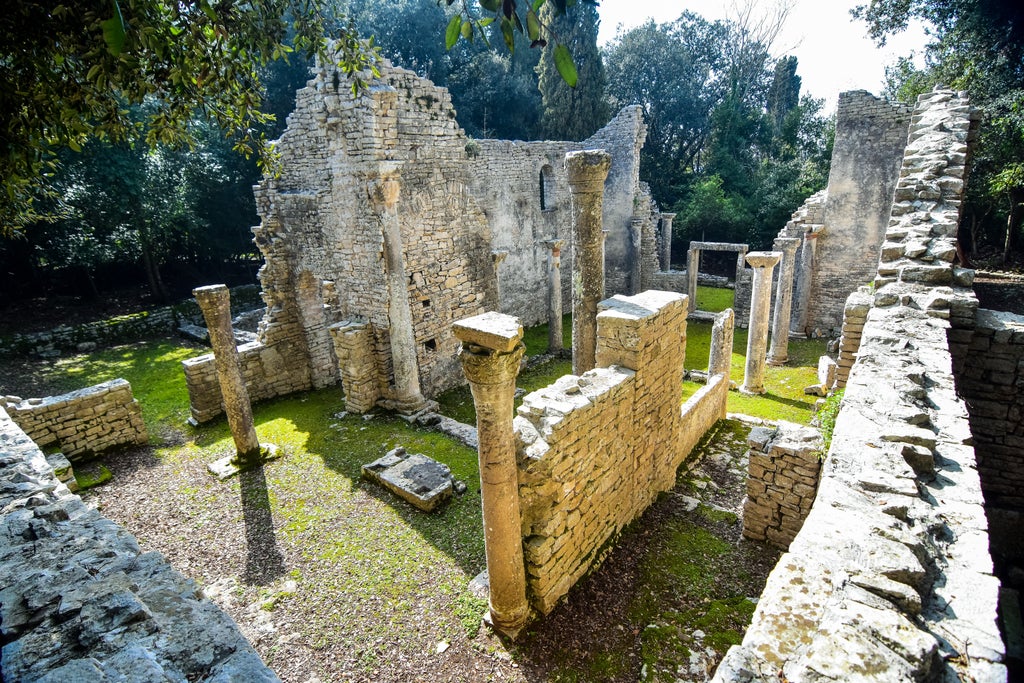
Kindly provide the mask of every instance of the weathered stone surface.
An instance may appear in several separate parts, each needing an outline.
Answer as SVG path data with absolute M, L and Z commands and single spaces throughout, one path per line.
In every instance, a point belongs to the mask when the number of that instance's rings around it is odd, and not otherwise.
M 453 481 L 449 467 L 423 454 L 408 454 L 404 448 L 398 446 L 377 460 L 362 466 L 362 476 L 378 483 L 419 509 L 430 513 L 452 498 L 453 490 Z
M 4 681 L 166 681 L 195 680 L 275 681 L 279 680 L 260 660 L 230 618 L 202 596 L 194 583 L 174 571 L 159 553 L 143 553 L 133 537 L 85 505 L 55 478 L 40 449 L 0 410 L 0 529 L 0 625 Z

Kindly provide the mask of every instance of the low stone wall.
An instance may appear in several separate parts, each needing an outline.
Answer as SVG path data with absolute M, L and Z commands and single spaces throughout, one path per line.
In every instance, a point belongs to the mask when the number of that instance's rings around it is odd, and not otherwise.
M 0 408 L 0 618 L 3 680 L 8 681 L 182 681 L 189 680 L 266 682 L 279 680 L 262 662 L 230 618 L 202 595 L 197 586 L 174 570 L 158 552 L 142 552 L 135 538 L 88 506 L 56 479 L 40 449 Z
M 678 467 L 702 435 L 724 414 L 729 377 L 718 374 L 680 409 L 687 309 L 686 296 L 651 290 L 634 297 L 617 296 L 602 302 L 598 316 L 597 368 L 577 377 L 571 375 L 525 397 L 514 424 L 520 471 L 520 499 L 528 597 L 533 607 L 546 615 L 577 581 L 600 562 L 611 538 L 646 509 L 659 492 L 672 488 Z
M 46 332 L 14 335 L 0 340 L 0 351 L 29 354 L 45 357 L 54 357 L 69 351 L 85 352 L 96 348 L 135 341 L 158 335 L 174 333 L 183 321 L 196 322 L 201 320 L 201 313 L 194 300 L 190 299 L 180 303 L 151 310 L 139 312 L 75 326 L 62 326 Z M 246 285 L 232 289 L 234 313 L 238 313 L 261 305 L 258 288 L 254 285 Z
M 743 536 L 754 540 L 765 541 L 786 550 L 801 527 L 815 499 L 820 474 L 823 443 L 818 430 L 780 421 L 776 427 L 755 427 L 749 437 L 747 497 L 744 504 L 743 521 Z
M 965 275 L 951 264 L 974 116 L 963 96 L 945 90 L 920 96 L 914 116 L 877 275 L 874 302 L 863 331 L 859 354 L 847 385 L 815 504 L 796 538 L 769 577 L 741 646 L 731 647 L 715 675 L 715 681 L 819 681 L 823 680 L 900 681 L 1005 681 L 1004 647 L 996 622 L 999 586 L 988 551 L 989 537 L 966 407 L 957 394 L 947 333 L 972 326 L 976 303 Z
M 11 401 L 17 397 L 0 398 L 0 407 L 5 407 L 12 420 L 40 446 L 57 445 L 69 460 L 75 461 L 119 446 L 144 444 L 148 442 L 148 435 L 142 419 L 140 406 L 133 396 L 130 384 L 125 379 L 116 379 L 104 383 L 58 396 Z

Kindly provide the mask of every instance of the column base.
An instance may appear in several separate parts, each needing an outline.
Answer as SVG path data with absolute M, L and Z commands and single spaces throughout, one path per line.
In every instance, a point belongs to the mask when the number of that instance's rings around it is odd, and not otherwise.
M 763 394 L 768 392 L 763 386 L 759 387 L 748 387 L 745 385 L 739 387 L 739 392 L 744 394 L 753 395 L 758 395 Z
M 275 445 L 270 443 L 261 445 L 258 456 L 243 459 L 237 454 L 225 457 L 207 465 L 208 471 L 219 479 L 223 480 L 247 470 L 279 458 L 285 453 Z
M 783 358 L 770 358 L 766 359 L 766 364 L 772 366 L 776 367 L 786 365 L 788 361 L 788 356 Z

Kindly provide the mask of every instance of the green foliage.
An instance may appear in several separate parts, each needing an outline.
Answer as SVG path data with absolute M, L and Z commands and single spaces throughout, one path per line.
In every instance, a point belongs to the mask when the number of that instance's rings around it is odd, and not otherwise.
M 823 449 L 821 455 L 822 459 L 826 456 L 830 449 L 837 417 L 839 413 L 843 396 L 845 392 L 844 388 L 834 392 L 827 397 L 823 405 L 818 412 L 815 419 L 821 431 L 823 440 Z
M 538 68 L 538 82 L 542 100 L 542 130 L 546 138 L 561 140 L 582 140 L 590 136 L 608 121 L 609 109 L 605 94 L 606 81 L 603 63 L 597 45 L 599 18 L 596 7 L 585 4 L 570 14 L 559 16 L 553 3 L 545 3 L 540 10 L 539 20 L 559 36 L 559 44 L 549 44 L 543 48 Z M 580 65 L 578 75 L 570 51 Z
M 0 170 L 7 192 L 0 194 L 0 234 L 11 234 L 42 215 L 57 216 L 57 211 L 40 211 L 39 200 L 57 195 L 47 179 L 57 169 L 54 154 L 65 147 L 78 152 L 90 138 L 126 143 L 141 135 L 150 147 L 187 145 L 196 140 L 192 124 L 202 114 L 231 136 L 234 149 L 245 154 L 264 153 L 267 147 L 258 133 L 268 117 L 261 111 L 260 68 L 271 60 L 286 58 L 294 51 L 327 54 L 327 36 L 339 36 L 336 56 L 341 70 L 352 75 L 356 90 L 363 84 L 358 74 L 373 65 L 375 51 L 358 41 L 319 1 L 277 0 L 211 4 L 203 0 L 169 3 L 158 0 L 93 1 L 80 6 L 33 2 L 17 2 L 4 12 L 0 24 L 4 47 L 0 75 L 0 114 L 7 153 L 0 158 Z M 144 120 L 134 118 L 132 106 L 146 104 Z

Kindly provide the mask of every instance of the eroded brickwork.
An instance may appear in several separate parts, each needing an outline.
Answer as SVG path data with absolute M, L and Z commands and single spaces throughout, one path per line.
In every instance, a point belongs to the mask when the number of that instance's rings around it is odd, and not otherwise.
M 115 379 L 101 384 L 57 396 L 17 400 L 13 397 L 0 397 L 0 407 L 5 408 L 10 417 L 39 446 L 56 446 L 71 460 L 76 462 L 86 457 L 121 446 L 140 445 L 148 442 L 148 434 L 142 419 L 140 405 L 133 397 L 130 384 L 125 379 Z
M 413 356 L 421 392 L 428 398 L 463 381 L 456 357 L 459 343 L 451 333 L 452 322 L 491 309 L 517 315 L 528 325 L 547 320 L 549 239 L 568 239 L 569 195 L 563 160 L 567 151 L 603 147 L 614 159 L 605 190 L 607 293 L 627 292 L 633 256 L 630 228 L 635 212 L 650 221 L 650 202 L 638 182 L 639 152 L 646 134 L 639 107 L 627 108 L 595 136 L 581 143 L 480 141 L 468 139 L 456 123 L 449 93 L 411 72 L 385 65 L 367 92 L 353 100 L 344 77 L 323 66 L 297 95 L 296 108 L 276 149 L 281 155 L 281 177 L 265 180 L 255 189 L 261 222 L 253 233 L 266 262 L 259 275 L 268 309 L 256 344 L 239 348 L 243 370 L 253 400 L 332 384 L 347 371 L 339 369 L 329 328 L 342 320 L 365 325 L 372 341 L 373 372 L 381 404 L 402 400 L 408 376 L 406 360 Z M 205 421 L 220 412 L 210 358 L 199 358 L 185 363 L 194 420 Z M 403 370 L 397 378 L 392 363 L 398 331 L 390 329 L 396 319 L 411 321 L 412 341 L 400 337 Z M 373 200 L 374 187 L 384 179 L 398 184 L 397 204 L 382 209 Z M 400 266 L 407 291 L 396 290 L 395 265 Z M 395 317 L 395 306 L 407 307 L 407 314 Z M 569 277 L 563 277 L 564 295 L 569 296 Z

